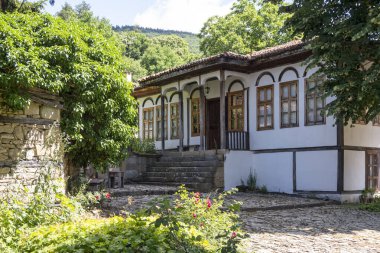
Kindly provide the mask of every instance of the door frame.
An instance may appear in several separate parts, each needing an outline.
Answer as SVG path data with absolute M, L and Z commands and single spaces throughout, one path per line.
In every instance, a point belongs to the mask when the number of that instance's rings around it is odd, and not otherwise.
M 205 99 L 205 118 L 207 119 L 204 120 L 205 136 L 205 150 L 209 150 L 209 139 L 208 141 L 209 135 L 209 120 L 206 120 L 209 119 L 208 115 L 209 103 L 210 102 L 218 101 L 220 106 L 220 98 L 218 97 L 216 98 Z M 220 147 L 220 136 L 219 137 L 219 141 L 218 143 Z M 220 135 L 220 133 L 218 134 Z

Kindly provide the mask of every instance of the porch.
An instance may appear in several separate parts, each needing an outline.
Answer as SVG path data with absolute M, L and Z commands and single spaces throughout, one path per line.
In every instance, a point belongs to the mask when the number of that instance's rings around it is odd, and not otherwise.
M 219 149 L 242 150 L 250 150 L 249 123 L 249 88 L 246 84 L 244 73 L 220 70 L 216 72 L 201 75 L 158 87 L 159 94 L 146 98 L 141 104 L 140 135 L 143 139 L 153 139 L 158 150 L 198 151 Z

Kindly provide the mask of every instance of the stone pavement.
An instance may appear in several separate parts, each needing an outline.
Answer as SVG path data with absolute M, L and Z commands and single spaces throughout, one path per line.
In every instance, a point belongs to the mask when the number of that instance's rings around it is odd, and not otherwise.
M 227 204 L 234 200 L 244 202 L 240 214 L 245 231 L 250 235 L 242 243 L 242 252 L 264 252 L 335 252 L 340 253 L 363 252 L 380 252 L 380 213 L 372 213 L 360 210 L 353 206 L 338 205 L 334 203 L 321 200 L 275 194 L 241 193 L 237 193 L 225 199 Z M 149 205 L 147 204 L 156 198 L 162 198 L 162 195 L 138 195 L 132 196 L 126 196 L 113 198 L 109 212 L 113 213 L 134 212 Z M 153 188 L 157 190 L 170 190 L 166 188 Z M 172 198 L 172 194 L 166 196 Z

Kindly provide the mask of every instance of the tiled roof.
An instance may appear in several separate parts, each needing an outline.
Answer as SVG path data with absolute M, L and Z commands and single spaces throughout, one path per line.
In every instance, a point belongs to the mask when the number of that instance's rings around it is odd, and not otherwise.
M 258 51 L 254 52 L 251 54 L 243 55 L 231 52 L 227 52 L 207 57 L 198 60 L 176 67 L 169 69 L 147 76 L 143 78 L 138 81 L 141 85 L 145 82 L 153 80 L 174 72 L 189 69 L 195 66 L 206 63 L 210 63 L 218 60 L 224 58 L 236 60 L 247 61 L 247 62 L 269 57 L 284 53 L 294 50 L 301 49 L 306 43 L 299 40 L 295 40 L 290 42 L 277 46 L 272 47 Z

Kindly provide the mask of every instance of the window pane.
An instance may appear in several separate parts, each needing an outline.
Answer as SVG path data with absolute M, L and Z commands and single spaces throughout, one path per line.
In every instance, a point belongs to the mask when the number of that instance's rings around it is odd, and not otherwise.
M 271 115 L 268 115 L 267 118 L 267 122 L 266 122 L 268 127 L 272 126 L 272 119 Z
M 317 104 L 317 108 L 319 109 L 323 108 L 323 104 L 322 97 L 317 97 L 316 100 Z
M 267 115 L 271 115 L 272 113 L 272 106 L 270 105 L 266 105 L 266 109 Z
M 283 87 L 282 88 L 282 94 L 283 98 L 288 98 L 289 94 L 288 93 L 288 88 L 289 87 L 285 86 Z
M 272 92 L 270 88 L 269 88 L 267 89 L 266 90 L 267 96 L 267 100 L 270 101 L 272 99 L 271 94 L 272 96 L 271 92 Z
M 297 102 L 295 101 L 291 101 L 291 110 L 292 112 L 296 112 L 297 110 Z
M 296 97 L 297 91 L 296 93 L 296 89 L 297 85 L 296 84 L 292 84 L 291 87 L 291 97 Z
M 307 116 L 308 122 L 314 122 L 314 111 L 309 111 Z
M 259 119 L 259 125 L 260 127 L 264 127 L 265 126 L 265 122 L 263 121 L 265 121 L 265 117 L 264 116 L 260 116 Z
M 289 120 L 288 113 L 283 113 L 282 116 L 282 124 L 284 125 L 288 125 L 289 124 Z
M 265 101 L 265 91 L 266 90 L 262 89 L 260 91 L 260 101 Z
M 296 112 L 292 112 L 290 115 L 290 120 L 291 124 L 296 124 L 297 122 L 297 113 Z
M 289 105 L 288 102 L 283 102 L 282 105 L 282 112 L 288 112 Z
M 314 110 L 314 99 L 313 98 L 309 98 L 307 102 L 308 106 L 308 110 L 311 111 L 309 110 Z
M 265 115 L 264 108 L 264 106 L 260 106 L 259 109 L 259 115 L 261 116 Z
M 322 110 L 317 110 L 317 121 L 320 121 L 318 122 L 323 121 Z
M 307 82 L 308 86 L 308 90 L 310 90 L 314 88 L 315 87 L 315 83 L 314 80 L 310 80 L 308 81 Z

